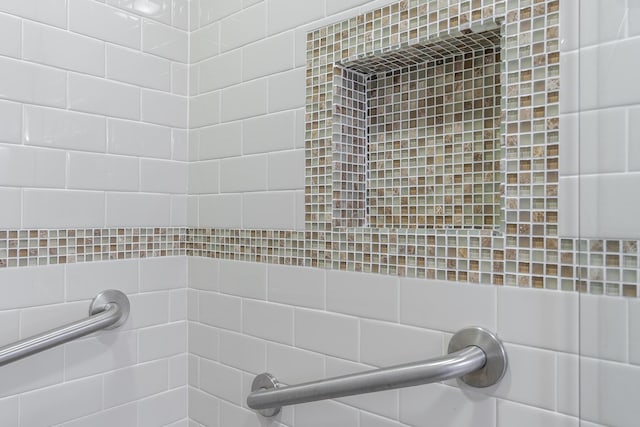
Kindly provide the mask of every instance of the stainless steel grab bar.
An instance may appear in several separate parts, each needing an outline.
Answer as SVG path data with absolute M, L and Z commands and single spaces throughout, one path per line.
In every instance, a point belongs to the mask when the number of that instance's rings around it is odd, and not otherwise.
M 497 383 L 504 375 L 507 365 L 506 353 L 500 341 L 493 333 L 478 327 L 470 327 L 457 332 L 449 342 L 448 355 L 428 360 L 369 371 L 291 386 L 282 386 L 273 375 L 266 373 L 258 375 L 252 383 L 252 390 L 247 399 L 247 405 L 267 417 L 277 415 L 283 406 L 400 388 L 426 384 L 460 377 L 463 382 L 474 387 L 487 387 Z
M 97 295 L 91 302 L 88 318 L 59 327 L 37 335 L 0 348 L 0 366 L 51 348 L 102 329 L 113 329 L 123 324 L 129 315 L 130 307 L 129 301 L 125 294 L 117 290 L 106 290 Z

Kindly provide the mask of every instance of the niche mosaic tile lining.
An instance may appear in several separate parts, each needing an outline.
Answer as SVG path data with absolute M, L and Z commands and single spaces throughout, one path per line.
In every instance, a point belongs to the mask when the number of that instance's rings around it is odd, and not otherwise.
M 559 67 L 558 36 L 558 0 L 480 1 L 452 1 L 403 1 L 310 33 L 308 39 L 307 148 L 306 209 L 307 231 L 275 230 L 236 230 L 201 228 L 127 228 L 84 230 L 20 230 L 0 231 L 0 268 L 156 256 L 182 255 L 368 272 L 474 283 L 519 286 L 637 297 L 640 272 L 639 240 L 600 240 L 557 237 L 557 196 L 559 143 L 558 138 Z M 334 71 L 346 72 L 335 63 L 347 64 L 350 59 L 377 58 L 376 53 L 422 41 L 450 39 L 452 33 L 460 35 L 470 26 L 483 29 L 482 22 L 502 20 L 501 35 L 502 131 L 504 143 L 504 232 L 483 229 L 461 232 L 457 230 L 431 230 L 353 227 L 365 216 L 349 218 L 348 228 L 332 227 L 334 185 L 343 177 L 344 184 L 361 183 L 363 172 L 355 168 L 336 178 L 334 144 L 342 142 L 334 135 L 336 115 L 354 113 L 333 107 Z M 352 185 L 354 195 L 363 189 L 359 185 Z M 357 196 L 350 195 L 342 200 L 357 200 Z

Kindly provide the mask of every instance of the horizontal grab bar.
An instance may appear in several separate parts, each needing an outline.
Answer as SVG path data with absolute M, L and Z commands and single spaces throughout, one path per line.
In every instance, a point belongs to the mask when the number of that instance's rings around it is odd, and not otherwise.
M 476 387 L 487 387 L 497 383 L 505 374 L 507 363 L 506 354 L 502 344 L 494 334 L 482 328 L 472 327 L 457 332 L 450 341 L 447 355 L 423 361 L 405 364 L 291 386 L 282 386 L 273 375 L 266 373 L 258 375 L 252 383 L 252 391 L 247 399 L 247 405 L 264 416 L 273 416 L 280 412 L 282 406 L 291 405 L 354 395 L 426 384 L 459 377 L 467 384 Z
M 93 300 L 90 306 L 88 318 L 62 326 L 6 346 L 0 347 L 0 366 L 5 365 L 12 362 L 100 330 L 116 328 L 125 322 L 129 314 L 130 308 L 129 301 L 125 294 L 117 290 L 106 290 L 97 295 Z

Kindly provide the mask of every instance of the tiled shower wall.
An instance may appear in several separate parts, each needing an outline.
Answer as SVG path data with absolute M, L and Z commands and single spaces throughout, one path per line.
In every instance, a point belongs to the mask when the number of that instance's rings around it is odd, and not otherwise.
M 305 35 L 308 31 L 352 17 L 390 2 L 332 1 L 306 3 L 278 0 L 223 7 L 225 11 L 193 32 L 192 51 L 209 47 L 209 58 L 194 62 L 193 77 L 212 81 L 191 88 L 203 102 L 213 99 L 208 122 L 199 121 L 192 135 L 193 177 L 208 188 L 189 195 L 189 224 L 217 228 L 197 230 L 195 254 L 226 259 L 189 258 L 190 284 L 189 298 L 190 331 L 200 339 L 190 341 L 190 416 L 196 425 L 260 425 L 259 419 L 243 405 L 254 375 L 266 370 L 290 384 L 345 373 L 371 366 L 385 366 L 442 353 L 451 333 L 468 324 L 482 324 L 496 331 L 507 342 L 511 369 L 500 386 L 478 394 L 453 383 L 287 408 L 274 424 L 292 426 L 500 426 L 527 425 L 577 426 L 580 412 L 583 426 L 609 425 L 632 426 L 638 411 L 624 390 L 633 390 L 640 373 L 635 345 L 639 332 L 635 322 L 640 310 L 637 300 L 563 292 L 487 286 L 397 277 L 398 269 L 379 270 L 392 276 L 342 271 L 343 264 L 356 263 L 369 255 L 362 244 L 344 237 L 344 258 L 333 258 L 332 270 L 279 265 L 303 260 L 307 266 L 326 261 L 294 244 L 310 235 L 293 230 L 303 230 L 301 195 L 303 174 L 297 163 L 283 160 L 301 149 L 302 109 L 304 105 Z M 561 1 L 560 49 L 577 56 L 579 17 L 588 15 L 575 10 L 576 2 Z M 561 110 L 568 108 L 580 68 L 566 65 L 561 56 Z M 628 234 L 590 234 L 590 238 L 613 239 L 588 254 L 595 260 L 606 258 L 607 245 L 623 247 L 619 239 L 634 239 L 633 230 Z M 560 221 L 577 222 L 577 211 L 566 202 L 574 193 L 560 191 Z M 577 136 L 562 136 L 559 152 L 578 145 Z M 612 18 L 611 29 L 622 22 L 626 31 L 633 13 Z M 330 242 L 313 240 L 312 247 L 331 253 Z M 632 84 L 630 68 L 621 67 L 617 76 Z M 208 31 L 217 36 L 217 48 L 203 42 Z M 370 244 L 391 248 L 396 242 L 388 238 Z M 607 23 L 612 9 L 600 10 L 600 19 Z M 578 233 L 565 232 L 561 224 L 559 236 L 578 237 Z M 617 209 L 599 208 L 613 219 Z M 217 347 L 202 346 L 201 340 L 218 343 Z M 524 1 L 523 5 L 551 3 L 546 1 Z M 439 240 L 434 250 L 447 250 Z M 594 9 L 586 0 L 583 7 Z
M 87 316 L 90 299 L 104 289 L 117 288 L 129 294 L 133 314 L 121 329 L 82 339 L 0 368 L 3 383 L 0 387 L 0 426 L 107 425 L 134 426 L 187 425 L 186 257 L 173 248 L 173 234 L 185 233 L 188 147 L 187 118 L 188 72 L 188 1 L 174 0 L 140 2 L 77 0 L 8 0 L 0 2 L 0 215 L 1 258 L 0 283 L 0 346 Z M 124 259 L 135 253 L 150 259 Z M 155 255 L 174 255 L 152 259 Z

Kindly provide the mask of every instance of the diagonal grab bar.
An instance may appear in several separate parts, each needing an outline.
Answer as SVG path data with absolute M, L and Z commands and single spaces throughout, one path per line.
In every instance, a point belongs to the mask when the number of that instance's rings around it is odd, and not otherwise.
M 125 294 L 116 290 L 107 290 L 97 295 L 92 301 L 89 312 L 90 316 L 85 319 L 65 325 L 2 347 L 0 347 L 0 367 L 12 362 L 100 330 L 116 328 L 125 322 L 129 314 L 130 306 L 129 301 Z
M 291 386 L 281 386 L 276 378 L 267 373 L 257 375 L 252 385 L 252 392 L 247 399 L 247 405 L 264 416 L 275 416 L 283 406 L 354 395 L 426 384 L 459 377 L 466 383 L 475 387 L 486 387 L 497 383 L 502 377 L 506 369 L 506 354 L 501 343 L 494 334 L 479 327 L 473 327 L 461 330 L 453 336 L 449 344 L 449 354 L 424 361 L 405 364 Z

